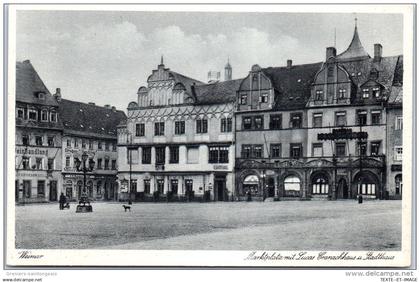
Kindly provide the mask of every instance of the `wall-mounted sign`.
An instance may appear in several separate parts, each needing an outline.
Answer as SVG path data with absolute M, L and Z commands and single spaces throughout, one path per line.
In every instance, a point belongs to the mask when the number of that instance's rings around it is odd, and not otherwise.
M 18 172 L 17 175 L 17 177 L 45 177 L 47 176 L 46 172 L 44 173 L 22 172 Z
M 23 154 L 30 155 L 48 155 L 48 151 L 47 149 L 43 149 L 35 148 L 34 149 L 30 148 L 17 148 L 16 150 L 16 154 L 18 154 L 25 155 Z
M 352 129 L 345 128 L 341 128 L 339 129 L 334 129 L 333 128 L 332 133 L 319 133 L 318 136 L 318 140 L 328 140 L 347 139 L 367 139 L 368 137 L 368 133 L 366 132 L 353 132 Z
M 213 168 L 215 170 L 228 170 L 228 166 L 226 165 L 214 165 Z

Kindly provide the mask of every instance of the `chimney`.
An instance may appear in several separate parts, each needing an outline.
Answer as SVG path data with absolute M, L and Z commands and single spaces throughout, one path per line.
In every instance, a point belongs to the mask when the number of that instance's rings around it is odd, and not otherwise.
M 287 62 L 287 68 L 291 68 L 292 66 L 292 60 L 288 59 Z
M 110 109 L 110 105 L 109 104 L 105 104 L 104 107 L 108 109 Z
M 113 112 L 116 112 L 116 108 L 117 107 L 113 106 L 111 108 Z
M 382 45 L 378 43 L 376 44 L 374 44 L 374 61 L 380 61 L 382 57 Z
M 55 92 L 54 96 L 58 102 L 61 101 L 61 90 L 60 88 L 56 88 L 56 94 Z
M 89 105 L 95 105 L 95 103 L 93 102 L 88 102 Z
M 335 57 L 336 55 L 336 48 L 334 47 L 327 47 L 326 50 L 326 60 L 327 60 L 332 57 Z

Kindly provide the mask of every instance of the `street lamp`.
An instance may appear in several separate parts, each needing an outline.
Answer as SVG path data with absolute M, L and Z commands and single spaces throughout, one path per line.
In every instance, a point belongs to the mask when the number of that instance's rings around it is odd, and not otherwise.
M 86 176 L 87 172 L 92 172 L 94 168 L 95 164 L 95 160 L 94 162 L 92 158 L 89 159 L 88 164 L 89 165 L 86 165 L 87 159 L 88 161 L 88 156 L 86 152 L 83 152 L 82 156 L 82 160 L 81 162 L 79 158 L 76 158 L 76 170 L 80 172 L 83 172 L 83 189 L 81 197 L 79 201 L 79 205 L 77 205 L 76 211 L 77 213 L 82 212 L 91 212 L 93 211 L 89 201 L 86 189 Z

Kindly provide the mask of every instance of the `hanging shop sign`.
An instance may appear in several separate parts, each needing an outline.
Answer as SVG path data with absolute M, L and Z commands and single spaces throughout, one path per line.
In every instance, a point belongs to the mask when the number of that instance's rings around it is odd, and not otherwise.
M 360 131 L 358 132 L 353 132 L 352 129 L 345 128 L 341 128 L 339 129 L 334 129 L 333 128 L 332 133 L 319 133 L 318 136 L 318 140 L 328 140 L 349 139 L 366 139 L 368 138 L 368 134 L 369 133 Z

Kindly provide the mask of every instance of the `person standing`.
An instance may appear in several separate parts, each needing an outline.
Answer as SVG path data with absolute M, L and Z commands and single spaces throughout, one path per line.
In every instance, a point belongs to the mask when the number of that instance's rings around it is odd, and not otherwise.
M 59 198 L 59 209 L 62 210 L 64 209 L 64 205 L 66 202 L 66 197 L 62 192 Z

